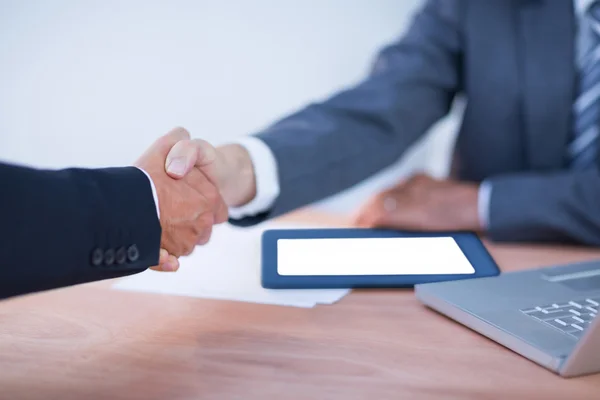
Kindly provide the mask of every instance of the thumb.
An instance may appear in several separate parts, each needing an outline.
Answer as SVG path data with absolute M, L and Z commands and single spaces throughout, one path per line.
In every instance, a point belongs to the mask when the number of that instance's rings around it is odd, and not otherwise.
M 163 157 L 166 157 L 172 148 L 179 142 L 183 140 L 190 140 L 190 133 L 184 128 L 180 127 L 176 127 L 163 136 L 158 139 L 153 146 L 154 150 L 158 150 Z
M 205 141 L 200 139 L 183 140 L 176 143 L 170 150 L 166 158 L 165 167 L 168 175 L 176 179 L 180 179 L 190 172 L 192 168 L 196 167 L 202 171 L 213 183 L 216 183 L 216 173 L 215 168 L 216 150 L 212 145 Z

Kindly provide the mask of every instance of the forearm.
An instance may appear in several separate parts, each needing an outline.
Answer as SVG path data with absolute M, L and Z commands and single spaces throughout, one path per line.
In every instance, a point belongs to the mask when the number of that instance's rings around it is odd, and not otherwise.
M 404 37 L 383 49 L 376 58 L 372 72 L 363 82 L 324 101 L 307 107 L 282 119 L 256 135 L 268 148 L 274 159 L 274 168 L 256 170 L 252 168 L 252 160 L 241 146 L 225 146 L 219 149 L 225 170 L 239 171 L 222 179 L 222 194 L 231 207 L 244 206 L 256 197 L 261 198 L 261 183 L 263 171 L 277 170 L 276 193 L 268 207 L 245 215 L 245 220 L 237 219 L 233 222 L 243 225 L 251 225 L 309 204 L 345 190 L 392 164 L 438 120 L 447 113 L 456 93 L 460 91 L 460 75 L 462 2 L 448 0 L 442 1 L 430 0 L 417 15 Z
M 397 161 L 405 151 L 423 135 L 431 125 L 447 113 L 456 93 L 461 90 L 460 75 L 462 3 L 458 1 L 428 1 L 403 37 L 380 52 L 374 62 L 372 73 L 357 85 L 281 119 L 256 135 L 270 148 L 275 157 L 278 171 L 280 192 L 270 208 L 253 221 L 258 222 L 267 217 L 273 217 L 341 192 L 366 179 Z
M 598 169 L 580 172 L 538 173 L 523 173 L 497 177 L 489 179 L 492 189 L 490 202 L 488 235 L 493 239 L 502 241 L 561 242 L 600 246 L 600 175 Z
M 0 247 L 0 298 L 97 280 L 116 277 L 138 272 L 158 262 L 161 232 L 149 182 L 142 172 L 134 168 L 91 170 L 74 169 L 59 171 L 40 171 L 27 168 L 0 165 L 0 178 L 4 191 L 0 199 L 0 210 L 3 232 Z

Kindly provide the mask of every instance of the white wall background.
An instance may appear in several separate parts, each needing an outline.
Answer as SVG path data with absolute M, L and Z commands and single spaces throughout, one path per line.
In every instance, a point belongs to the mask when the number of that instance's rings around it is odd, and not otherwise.
M 42 167 L 88 166 L 92 167 L 130 164 L 158 136 L 175 126 L 185 126 L 195 135 L 218 144 L 261 129 L 275 119 L 311 101 L 317 100 L 364 77 L 375 52 L 405 29 L 421 0 L 173 0 L 169 1 L 115 0 L 0 0 L 0 159 Z M 444 175 L 448 160 L 446 152 L 457 120 L 456 116 L 442 123 L 432 139 L 417 148 L 401 162 L 363 185 L 322 204 L 327 209 L 344 212 L 353 208 L 372 192 L 395 181 L 412 170 L 424 167 L 436 175 Z

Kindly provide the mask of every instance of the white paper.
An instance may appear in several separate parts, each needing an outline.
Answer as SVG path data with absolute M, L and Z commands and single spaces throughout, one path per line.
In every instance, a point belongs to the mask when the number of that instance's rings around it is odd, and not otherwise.
M 150 270 L 124 278 L 113 285 L 114 289 L 133 291 L 230 300 L 298 307 L 313 307 L 318 304 L 332 304 L 347 294 L 350 290 L 342 289 L 322 290 L 318 289 L 286 290 L 271 290 L 262 288 L 260 283 L 261 267 L 261 233 L 267 229 L 289 229 L 315 227 L 304 225 L 294 225 L 268 222 L 251 228 L 241 228 L 226 224 L 215 226 L 210 242 L 206 245 L 197 248 L 192 255 L 180 258 L 180 269 L 174 273 L 158 272 Z

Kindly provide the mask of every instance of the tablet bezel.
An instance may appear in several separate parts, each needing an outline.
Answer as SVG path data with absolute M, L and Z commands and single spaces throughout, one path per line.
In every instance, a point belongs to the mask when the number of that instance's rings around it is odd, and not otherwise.
M 436 232 L 424 232 L 377 229 L 347 228 L 327 228 L 325 229 L 276 229 L 266 230 L 262 235 L 261 254 L 261 283 L 264 288 L 275 289 L 376 288 L 395 288 L 412 287 L 417 284 L 452 280 L 469 279 L 499 275 L 500 270 L 495 262 L 476 233 L 468 231 Z M 282 239 L 353 238 L 383 238 L 406 237 L 449 237 L 453 237 L 475 270 L 475 274 L 419 275 L 358 275 L 322 276 L 287 276 L 279 275 L 277 271 L 277 240 Z

